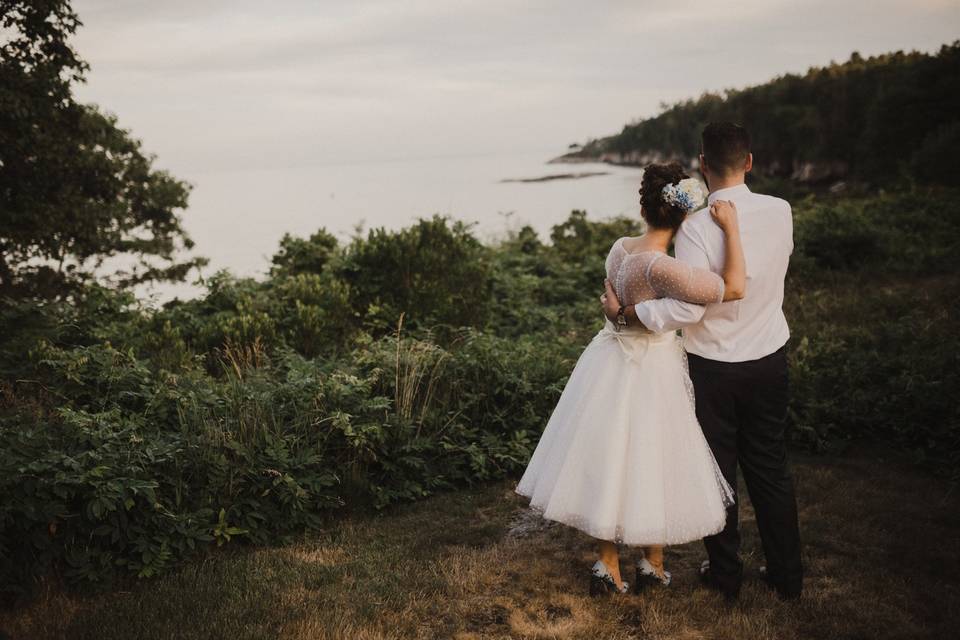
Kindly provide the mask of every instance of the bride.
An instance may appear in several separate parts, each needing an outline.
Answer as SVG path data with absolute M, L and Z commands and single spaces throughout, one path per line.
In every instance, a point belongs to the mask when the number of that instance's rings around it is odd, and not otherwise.
M 671 576 L 663 566 L 663 546 L 696 540 L 722 531 L 734 494 L 721 473 L 697 422 L 685 353 L 676 332 L 652 333 L 643 328 L 621 326 L 623 306 L 615 323 L 608 320 L 584 350 L 574 368 L 515 492 L 530 498 L 530 506 L 543 517 L 572 526 L 599 540 L 599 558 L 591 570 L 590 593 L 627 592 L 630 584 L 621 580 L 618 545 L 641 546 L 642 558 L 636 562 L 635 591 L 649 584 L 669 584 Z M 624 306 L 652 298 L 671 297 L 700 305 L 742 298 L 745 285 L 745 264 L 734 203 L 717 200 L 710 208 L 711 217 L 725 231 L 726 259 L 722 276 L 678 261 L 665 253 L 684 219 L 703 199 L 698 183 L 685 174 L 679 164 L 651 164 L 644 169 L 641 187 L 641 215 L 647 226 L 642 236 L 620 238 L 613 244 L 606 259 L 607 280 Z

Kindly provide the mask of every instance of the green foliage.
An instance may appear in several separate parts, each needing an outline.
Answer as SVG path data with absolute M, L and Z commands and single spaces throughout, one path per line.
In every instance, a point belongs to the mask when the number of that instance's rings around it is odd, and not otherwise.
M 785 310 L 792 329 L 791 372 L 795 399 L 791 410 L 799 439 L 826 448 L 851 439 L 877 440 L 897 444 L 909 458 L 955 477 L 960 466 L 960 413 L 955 402 L 959 384 L 960 342 L 954 329 L 960 309 L 960 285 L 956 277 L 960 244 L 960 208 L 955 191 L 918 190 L 858 200 L 810 200 L 795 207 L 795 246 Z
M 792 267 L 794 271 L 802 270 L 808 276 L 824 275 L 836 270 L 850 271 L 871 269 L 883 274 L 919 274 L 935 275 L 954 272 L 960 265 L 960 209 L 951 197 L 954 192 L 942 192 L 918 188 L 869 198 L 839 199 L 811 197 L 795 208 L 795 254 Z
M 590 259 L 604 261 L 612 243 L 620 237 L 640 233 L 639 221 L 622 216 L 601 222 L 588 222 L 584 211 L 574 210 L 566 221 L 554 227 L 550 235 L 553 247 L 561 258 L 571 261 L 581 262 Z
M 838 205 L 814 206 L 803 214 L 803 224 L 796 227 L 794 240 L 798 255 L 807 261 L 806 267 L 811 270 L 828 269 L 848 269 L 876 261 L 882 254 L 882 243 L 885 230 L 877 224 L 877 220 L 868 214 L 856 203 Z
M 366 239 L 355 238 L 333 270 L 335 274 L 349 285 L 355 311 L 363 317 L 365 327 L 376 333 L 382 333 L 392 327 L 400 313 L 405 313 L 409 325 L 419 327 L 442 324 L 453 326 L 482 326 L 488 315 L 491 284 L 488 251 L 469 233 L 467 225 L 457 220 L 449 225 L 447 217 L 435 216 L 431 220 L 422 219 L 411 227 L 394 232 L 381 228 L 370 231 Z
M 884 285 L 875 278 L 856 276 L 827 288 L 814 288 L 801 294 L 791 310 L 797 329 L 791 356 L 794 401 L 792 412 L 800 438 L 825 448 L 853 438 L 895 444 L 907 459 L 955 476 L 960 465 L 960 414 L 955 399 L 960 385 L 958 340 L 954 329 L 960 309 L 960 288 L 956 282 L 912 280 Z
M 919 148 L 911 159 L 910 172 L 919 182 L 926 183 L 960 186 L 960 173 L 956 169 L 956 151 L 960 145 L 960 121 L 955 121 L 943 125 L 927 134 Z
M 283 274 L 320 274 L 338 248 L 338 240 L 325 229 L 321 228 L 307 239 L 298 238 L 286 233 L 280 241 L 280 250 L 272 258 L 273 266 L 272 273 L 276 275 Z

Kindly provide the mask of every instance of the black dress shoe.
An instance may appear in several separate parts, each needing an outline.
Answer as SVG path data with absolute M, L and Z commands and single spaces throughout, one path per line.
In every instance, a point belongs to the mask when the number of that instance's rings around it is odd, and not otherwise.
M 787 589 L 781 586 L 770 574 L 766 566 L 760 566 L 758 572 L 761 581 L 765 583 L 769 588 L 775 591 L 781 600 L 799 600 L 802 592 L 798 589 Z
M 710 570 L 710 561 L 706 560 L 702 562 L 698 572 L 701 584 L 707 588 L 720 592 L 728 602 L 734 601 L 738 598 L 740 589 L 738 584 L 737 588 L 732 589 L 722 584 Z
M 760 566 L 758 570 L 758 575 L 761 581 L 765 583 L 770 589 L 775 589 L 774 582 L 770 576 L 766 566 Z

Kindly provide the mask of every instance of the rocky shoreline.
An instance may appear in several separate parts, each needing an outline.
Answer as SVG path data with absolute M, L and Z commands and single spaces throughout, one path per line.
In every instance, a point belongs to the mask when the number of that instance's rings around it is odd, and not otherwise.
M 581 150 L 559 156 L 548 161 L 548 164 L 602 163 L 619 166 L 642 167 L 655 162 L 678 161 L 690 171 L 697 171 L 699 167 L 699 157 L 684 159 L 657 152 L 645 152 L 633 151 L 626 153 L 605 151 L 586 156 Z M 837 185 L 849 176 L 849 167 L 846 162 L 835 160 L 815 161 L 794 162 L 788 172 L 776 164 L 767 168 L 762 175 L 781 177 L 805 185 Z
M 551 181 L 556 180 L 579 179 L 595 176 L 604 175 L 609 175 L 609 172 L 603 171 L 592 171 L 590 172 L 569 173 L 559 174 L 554 174 L 533 178 L 507 178 L 500 180 L 500 183 L 531 183 Z

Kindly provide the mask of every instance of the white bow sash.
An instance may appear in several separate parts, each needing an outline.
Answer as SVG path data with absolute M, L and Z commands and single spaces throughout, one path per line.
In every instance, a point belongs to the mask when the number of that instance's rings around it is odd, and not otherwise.
M 630 327 L 624 328 L 618 331 L 610 321 L 606 320 L 604 327 L 594 336 L 593 340 L 616 340 L 627 359 L 639 363 L 645 354 L 650 345 L 660 345 L 679 344 L 679 338 L 675 332 L 653 333 L 640 328 Z

